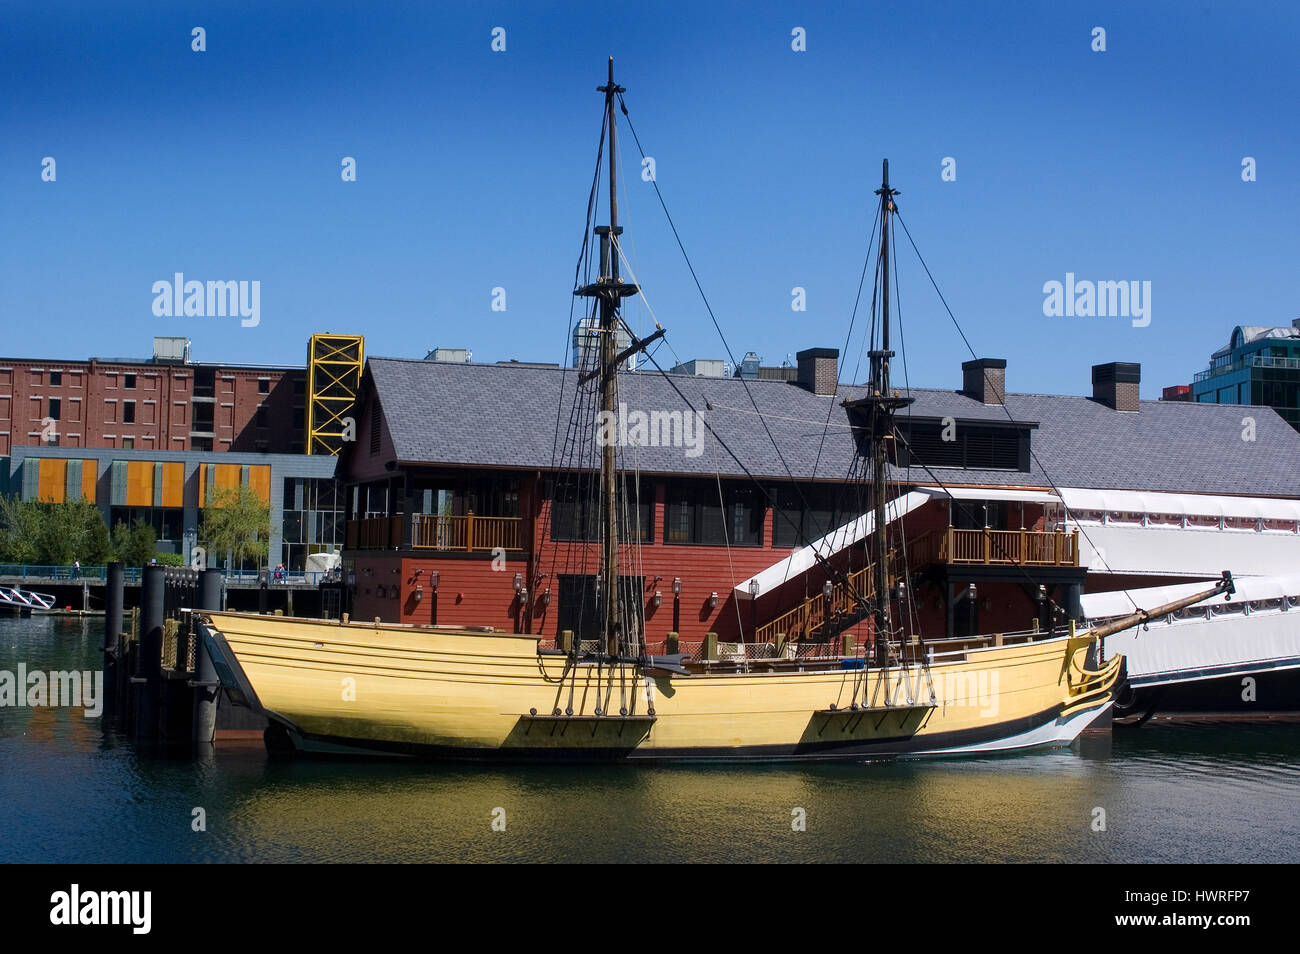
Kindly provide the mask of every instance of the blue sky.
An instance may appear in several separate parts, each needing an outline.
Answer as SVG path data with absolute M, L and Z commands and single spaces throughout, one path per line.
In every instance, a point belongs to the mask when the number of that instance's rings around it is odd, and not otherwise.
M 154 334 L 189 335 L 197 359 L 302 364 L 311 332 L 363 332 L 369 354 L 420 357 L 432 346 L 471 348 L 476 360 L 560 360 L 599 124 L 606 56 L 613 54 L 630 112 L 693 261 L 736 355 L 752 349 L 772 364 L 807 346 L 842 347 L 871 224 L 881 157 L 888 156 L 903 215 L 977 353 L 1008 359 L 1008 390 L 1085 394 L 1092 362 L 1141 361 L 1144 397 L 1191 378 L 1237 324 L 1287 324 L 1300 313 L 1295 294 L 1300 167 L 1293 46 L 1300 18 L 1294 5 L 981 3 L 753 4 L 92 3 L 5 3 L 0 41 L 0 353 L 60 358 L 147 354 Z M 648 299 L 680 358 L 725 356 L 626 134 L 622 135 L 625 240 Z M 899 289 L 912 384 L 956 388 L 966 351 L 909 250 L 902 251 Z M 151 285 L 179 271 L 191 279 L 261 281 L 261 324 L 243 329 L 235 318 L 156 318 Z M 1042 284 L 1070 272 L 1081 279 L 1151 281 L 1152 320 L 1044 317 Z M 340 181 L 342 157 L 356 157 L 357 182 Z M 191 27 L 206 28 L 207 52 L 191 51 Z M 1257 159 L 1258 181 L 1242 182 L 1242 157 Z M 806 288 L 807 312 L 791 311 L 792 287 Z M 957 159 L 957 181 L 939 179 L 944 156 Z M 57 181 L 40 180 L 44 156 L 56 158 Z M 506 52 L 491 51 L 492 28 L 506 28 Z M 1106 28 L 1106 53 L 1091 51 L 1094 26 Z M 806 29 L 807 51 L 791 50 L 792 28 Z M 496 286 L 506 288 L 506 312 L 490 309 Z M 647 328 L 648 313 L 631 304 L 629 321 Z

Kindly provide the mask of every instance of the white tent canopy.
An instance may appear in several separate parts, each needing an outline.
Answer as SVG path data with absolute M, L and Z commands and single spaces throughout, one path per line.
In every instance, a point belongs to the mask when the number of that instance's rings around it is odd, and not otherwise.
M 1213 582 L 1196 582 L 1148 588 L 1086 594 L 1081 597 L 1082 612 L 1088 619 L 1101 619 L 1132 614 L 1135 606 L 1148 609 L 1209 589 Z M 1281 576 L 1265 576 L 1234 579 L 1236 590 L 1230 602 L 1248 602 L 1300 595 L 1300 573 Z M 1215 604 L 1225 602 L 1220 595 L 1208 602 Z
M 1280 498 L 1219 496 L 1213 495 L 1061 488 L 1061 497 L 1070 511 L 1088 511 L 1218 517 L 1294 521 L 1300 520 L 1300 500 Z

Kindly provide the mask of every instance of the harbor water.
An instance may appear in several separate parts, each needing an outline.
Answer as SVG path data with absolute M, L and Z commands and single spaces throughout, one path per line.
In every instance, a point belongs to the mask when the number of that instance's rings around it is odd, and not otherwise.
M 1300 862 L 1300 725 L 1156 725 L 1085 740 L 1069 750 L 978 758 L 784 766 L 508 766 L 269 759 L 260 744 L 220 744 L 194 755 L 162 752 L 139 746 L 78 706 L 4 705 L 0 716 L 0 862 L 492 862 L 775 862 Z M 102 669 L 103 618 L 0 618 L 0 673 L 90 671 Z

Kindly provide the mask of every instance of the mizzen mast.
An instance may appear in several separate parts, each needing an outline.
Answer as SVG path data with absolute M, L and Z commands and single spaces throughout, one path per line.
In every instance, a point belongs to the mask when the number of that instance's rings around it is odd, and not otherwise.
M 872 462 L 872 499 L 874 519 L 873 535 L 872 612 L 874 636 L 874 664 L 885 669 L 889 663 L 889 642 L 892 631 L 890 604 L 886 511 L 888 499 L 888 471 L 890 443 L 893 439 L 895 411 L 911 403 L 911 399 L 898 396 L 892 389 L 890 379 L 890 360 L 895 354 L 890 348 L 890 300 L 889 279 L 893 216 L 897 210 L 893 198 L 899 193 L 890 186 L 888 160 L 882 166 L 882 186 L 874 193 L 880 197 L 880 214 L 879 279 L 881 291 L 880 343 L 869 351 L 870 373 L 866 397 L 849 403 L 851 407 L 864 409 L 867 413 Z

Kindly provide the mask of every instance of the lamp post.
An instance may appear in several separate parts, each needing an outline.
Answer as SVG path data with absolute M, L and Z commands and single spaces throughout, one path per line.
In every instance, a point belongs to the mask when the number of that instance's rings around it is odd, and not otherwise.
M 672 631 L 675 633 L 680 633 L 680 599 L 682 588 L 682 582 L 680 578 L 674 578 L 672 582 L 673 604 L 673 622 Z
M 973 582 L 967 586 L 967 595 L 969 622 L 968 636 L 976 636 L 977 587 Z
M 822 589 L 824 600 L 823 636 L 829 638 L 832 612 L 832 602 L 834 587 L 832 580 L 828 579 L 824 583 Z

